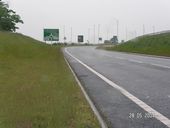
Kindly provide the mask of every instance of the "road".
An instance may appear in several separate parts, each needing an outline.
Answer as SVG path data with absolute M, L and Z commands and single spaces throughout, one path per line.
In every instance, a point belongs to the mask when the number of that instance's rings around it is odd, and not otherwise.
M 151 57 L 140 55 L 127 54 L 123 53 L 115 52 L 111 52 L 97 49 L 91 46 L 85 47 L 71 47 L 64 50 L 65 57 L 69 62 L 74 71 L 90 97 L 101 114 L 103 116 L 109 127 L 114 128 L 166 128 L 170 127 L 170 63 L 170 59 Z

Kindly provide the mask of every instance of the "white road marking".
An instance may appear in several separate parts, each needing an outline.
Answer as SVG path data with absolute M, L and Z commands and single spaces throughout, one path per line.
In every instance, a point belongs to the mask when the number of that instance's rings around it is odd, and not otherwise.
M 146 99 L 149 99 L 150 97 L 151 96 L 146 96 Z
M 107 57 L 111 57 L 113 56 L 107 55 L 103 55 Z
M 121 57 L 115 57 L 115 58 L 123 60 L 127 60 L 125 58 Z
M 82 65 L 92 72 L 103 80 L 111 86 L 118 90 L 119 91 L 125 96 L 131 100 L 135 103 L 140 107 L 149 113 L 154 115 L 155 118 L 164 124 L 168 127 L 170 128 L 170 120 L 166 117 L 151 107 L 139 99 L 133 95 L 131 94 L 123 88 L 119 86 L 104 76 L 96 71 L 90 67 L 88 66 L 77 58 L 73 56 L 70 52 L 69 53 L 66 47 L 65 51 L 66 53 L 77 61 Z
M 141 61 L 133 59 L 128 59 L 121 57 L 115 57 L 116 59 L 125 60 L 131 62 L 133 62 L 143 64 L 148 64 L 154 66 L 163 68 L 170 69 L 170 66 L 162 65 L 160 64 L 148 63 Z M 109 57 L 109 56 L 108 55 L 108 57 Z M 111 57 L 111 56 L 110 55 L 110 57 Z
M 101 126 L 101 128 L 108 128 L 108 126 L 107 125 L 98 111 L 90 98 L 86 92 L 84 88 L 81 84 L 76 75 L 72 69 L 70 65 L 66 59 L 65 57 L 65 60 L 70 69 L 72 73 L 75 78 L 75 79 L 82 91 L 85 97 L 93 111 L 97 118 Z
M 154 64 L 150 63 L 151 65 L 164 68 L 170 69 L 170 67 L 168 66 L 163 65 L 159 64 Z
M 132 59 L 128 59 L 128 61 L 138 63 L 144 63 L 144 62 L 137 60 Z

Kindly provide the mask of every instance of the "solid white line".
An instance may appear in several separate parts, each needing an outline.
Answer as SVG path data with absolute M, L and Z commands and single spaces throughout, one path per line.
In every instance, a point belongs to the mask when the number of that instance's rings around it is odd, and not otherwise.
M 90 106 L 97 118 L 101 126 L 101 128 L 108 128 L 105 122 L 102 117 L 98 111 L 90 98 L 86 92 L 84 88 L 81 84 L 73 70 L 68 62 L 66 58 L 64 58 L 73 75 L 75 78 L 75 79 L 83 93 L 86 99 Z
M 119 91 L 125 96 L 131 100 L 135 103 L 140 107 L 149 113 L 153 115 L 154 115 L 155 118 L 164 124 L 168 127 L 170 128 L 170 120 L 166 117 L 157 111 L 152 108 L 148 105 L 133 95 L 131 94 L 123 88 L 119 86 L 104 76 L 96 71 L 90 67 L 88 66 L 77 58 L 75 57 L 70 53 L 69 53 L 67 49 L 65 49 L 65 52 L 81 64 L 89 70 L 95 74 L 111 86 L 118 90 Z

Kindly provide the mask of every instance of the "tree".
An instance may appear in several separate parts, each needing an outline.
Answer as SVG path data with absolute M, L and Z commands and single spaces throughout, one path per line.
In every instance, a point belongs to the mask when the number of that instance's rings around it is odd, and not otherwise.
M 16 24 L 19 23 L 23 23 L 23 22 L 18 14 L 16 14 L 16 12 L 10 9 L 9 8 L 8 4 L 5 3 L 0 0 L 0 31 L 8 31 L 15 32 L 18 27 L 16 27 Z

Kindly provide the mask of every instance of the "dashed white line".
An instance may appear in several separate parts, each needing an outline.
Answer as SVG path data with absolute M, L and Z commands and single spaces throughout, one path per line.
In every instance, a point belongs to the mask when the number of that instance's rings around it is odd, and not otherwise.
M 107 55 L 103 55 L 107 57 L 111 57 L 113 56 Z
M 170 128 L 170 120 L 166 117 L 157 111 L 152 108 L 148 105 L 133 95 L 131 94 L 123 88 L 119 86 L 104 76 L 96 71 L 90 67 L 88 66 L 77 58 L 75 57 L 65 49 L 65 52 L 70 56 L 80 63 L 82 65 L 95 74 L 111 86 L 118 90 L 119 91 L 125 96 L 131 100 L 135 103 L 140 107 L 149 113 L 154 115 L 155 118 L 164 124 L 168 127 Z
M 144 63 L 144 62 L 137 60 L 132 59 L 128 59 L 128 61 L 138 63 Z
M 164 68 L 170 69 L 170 67 L 168 66 L 157 64 L 152 64 L 151 62 L 151 65 Z
M 127 60 L 125 58 L 121 57 L 115 57 L 115 58 L 123 60 Z
M 125 60 L 131 62 L 143 64 L 148 64 L 154 66 L 163 68 L 170 69 L 170 66 L 163 65 L 159 64 L 148 63 L 138 60 L 132 59 L 128 59 L 121 57 L 115 57 L 116 59 Z M 110 57 L 111 57 L 111 56 L 110 55 Z

